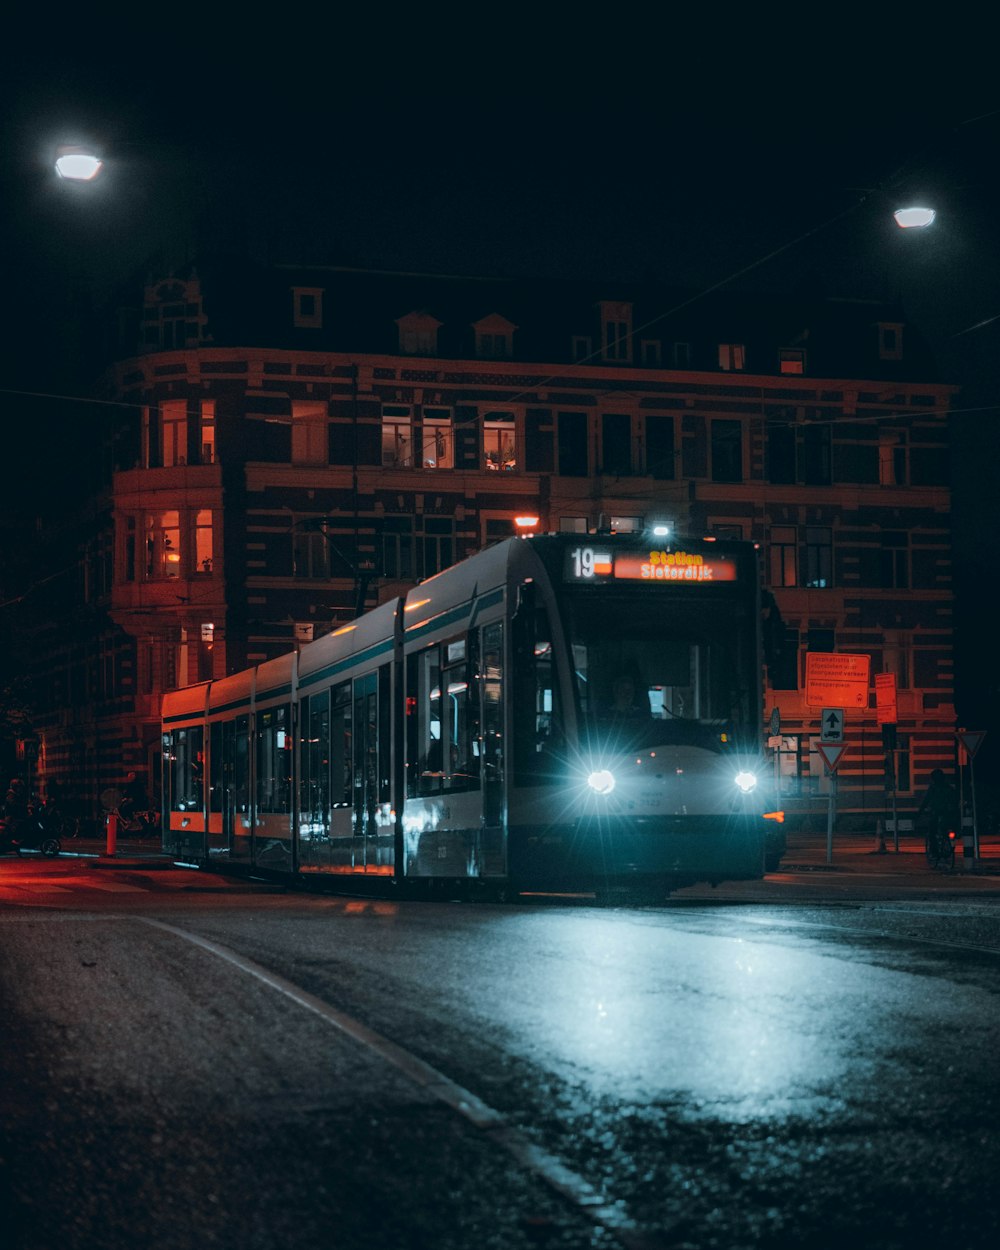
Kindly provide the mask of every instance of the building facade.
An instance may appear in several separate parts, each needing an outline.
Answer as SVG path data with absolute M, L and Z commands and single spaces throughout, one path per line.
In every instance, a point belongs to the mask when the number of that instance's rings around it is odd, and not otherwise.
M 118 743 L 96 776 L 136 769 L 155 779 L 159 739 L 158 706 L 163 690 L 233 672 L 300 646 L 483 546 L 517 531 L 517 517 L 538 531 L 640 530 L 665 523 L 675 532 L 743 537 L 759 544 L 764 585 L 774 595 L 783 659 L 769 668 L 765 706 L 781 715 L 775 762 L 790 813 L 825 812 L 827 782 L 818 749 L 821 709 L 806 704 L 804 681 L 809 652 L 864 654 L 871 659 L 871 706 L 847 711 L 837 806 L 871 827 L 886 805 L 885 753 L 875 708 L 874 675 L 893 674 L 897 701 L 894 762 L 900 802 L 906 807 L 933 767 L 954 765 L 948 413 L 954 389 L 938 381 L 917 334 L 896 308 L 837 300 L 687 299 L 667 291 L 497 282 L 333 270 L 218 270 L 148 285 L 132 344 L 105 378 L 104 395 L 120 411 L 105 544 L 114 705 L 106 717 L 91 716 L 92 751 Z M 70 781 L 80 728 L 50 716 L 43 729 L 42 767 Z

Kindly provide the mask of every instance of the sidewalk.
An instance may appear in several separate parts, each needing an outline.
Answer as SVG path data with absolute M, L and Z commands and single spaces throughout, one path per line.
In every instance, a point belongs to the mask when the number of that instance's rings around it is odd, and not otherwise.
M 787 850 L 777 871 L 786 873 L 795 871 L 853 873 L 888 873 L 925 874 L 932 871 L 927 865 L 922 837 L 911 834 L 900 834 L 898 852 L 891 834 L 880 845 L 874 834 L 833 834 L 831 862 L 827 863 L 827 840 L 825 832 L 789 833 Z M 159 838 L 138 838 L 118 837 L 115 856 L 108 856 L 105 838 L 76 838 L 63 841 L 62 856 L 79 856 L 92 861 L 91 867 L 140 867 L 145 870 L 168 869 L 174 867 L 175 859 L 164 852 Z M 954 874 L 973 873 L 977 875 L 1000 876 L 1000 834 L 980 836 L 980 858 L 965 864 L 961 846 L 956 847 Z M 213 871 L 225 870 L 222 865 L 213 865 Z
M 913 834 L 900 834 L 897 848 L 891 833 L 879 843 L 874 834 L 838 834 L 835 830 L 832 841 L 832 852 L 829 863 L 827 857 L 828 848 L 826 833 L 797 833 L 788 835 L 788 846 L 778 872 L 789 872 L 800 868 L 807 871 L 927 873 L 931 871 L 926 861 L 923 838 Z M 954 874 L 958 875 L 969 872 L 979 875 L 1000 876 L 1000 836 L 991 834 L 980 836 L 979 859 L 964 860 L 961 843 L 956 846 Z

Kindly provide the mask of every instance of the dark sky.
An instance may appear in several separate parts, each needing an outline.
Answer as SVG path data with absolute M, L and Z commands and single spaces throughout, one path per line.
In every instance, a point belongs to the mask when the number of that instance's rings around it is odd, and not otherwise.
M 398 13 L 380 10 L 369 19 L 305 10 L 179 10 L 110 21 L 26 16 L 0 84 L 0 256 L 10 296 L 1 388 L 59 392 L 74 312 L 200 216 L 218 223 L 254 222 L 280 259 L 459 273 L 655 279 L 703 290 L 734 277 L 741 288 L 779 291 L 817 280 L 833 293 L 899 297 L 931 338 L 944 368 L 967 386 L 957 430 L 956 517 L 994 563 L 998 548 L 989 504 L 997 463 L 995 429 L 1000 317 L 999 104 L 991 41 L 968 26 L 954 29 L 893 9 L 881 27 L 844 9 L 835 15 L 754 10 L 742 19 L 714 7 L 699 23 L 675 11 L 537 7 Z M 108 177 L 87 196 L 53 180 L 47 161 L 56 142 L 76 138 L 101 144 L 108 159 Z M 932 232 L 901 232 L 889 221 L 896 194 L 920 193 L 940 210 Z M 18 457 L 39 458 L 12 433 L 27 400 L 0 397 L 6 444 Z

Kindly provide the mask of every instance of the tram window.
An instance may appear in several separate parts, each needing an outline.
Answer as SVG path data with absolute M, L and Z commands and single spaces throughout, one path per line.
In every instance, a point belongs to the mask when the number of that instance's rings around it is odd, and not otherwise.
M 262 812 L 284 813 L 290 811 L 291 752 L 290 723 L 290 708 L 286 705 L 259 712 L 257 728 L 257 792 L 258 810 Z
M 329 742 L 330 770 L 332 802 L 334 808 L 351 806 L 352 802 L 353 776 L 352 769 L 352 721 L 351 682 L 345 682 L 334 688 L 331 693 L 332 706 Z
M 249 809 L 249 762 L 250 758 L 249 735 L 249 718 L 246 714 L 236 718 L 235 728 L 233 783 L 234 809 L 237 813 L 246 813 Z
M 734 654 L 727 622 L 722 616 L 708 628 L 704 621 L 691 620 L 689 631 L 666 634 L 660 621 L 654 618 L 626 621 L 610 606 L 588 605 L 588 612 L 574 614 L 572 648 L 575 677 L 581 709 L 586 719 L 596 724 L 626 721 L 719 721 L 746 716 L 747 685 L 739 679 L 741 663 L 749 661 Z
M 302 721 L 306 737 L 302 745 L 300 797 L 302 825 L 312 834 L 322 834 L 328 830 L 330 801 L 330 695 L 328 690 L 308 698 L 303 706 Z
M 524 606 L 515 619 L 515 661 L 513 670 L 515 727 L 513 737 L 518 783 L 531 785 L 545 782 L 549 770 L 548 765 L 559 734 L 558 702 L 551 627 L 547 610 L 535 606 L 526 595 Z
M 201 726 L 189 729 L 174 731 L 170 762 L 171 766 L 170 777 L 171 810 L 182 812 L 201 809 L 203 800 L 203 760 L 204 732 Z
M 469 676 L 475 669 L 465 636 L 429 648 L 408 661 L 407 739 L 408 769 L 408 793 L 410 797 L 478 788 L 479 783 L 479 733 L 477 692 Z
M 209 811 L 217 813 L 223 811 L 223 798 L 225 781 L 224 774 L 223 732 L 225 723 L 217 721 L 211 724 L 209 731 L 210 750 L 209 755 L 210 766 L 209 789 Z

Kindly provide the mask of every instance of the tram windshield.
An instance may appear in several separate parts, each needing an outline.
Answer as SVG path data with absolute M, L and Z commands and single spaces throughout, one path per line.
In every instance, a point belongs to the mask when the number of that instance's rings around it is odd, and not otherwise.
M 742 605 L 722 602 L 679 605 L 641 605 L 616 597 L 598 599 L 573 596 L 565 610 L 567 637 L 582 724 L 590 736 L 612 737 L 637 745 L 716 738 L 721 728 L 749 726 L 757 694 L 751 691 L 754 671 L 752 634 L 748 639 Z

